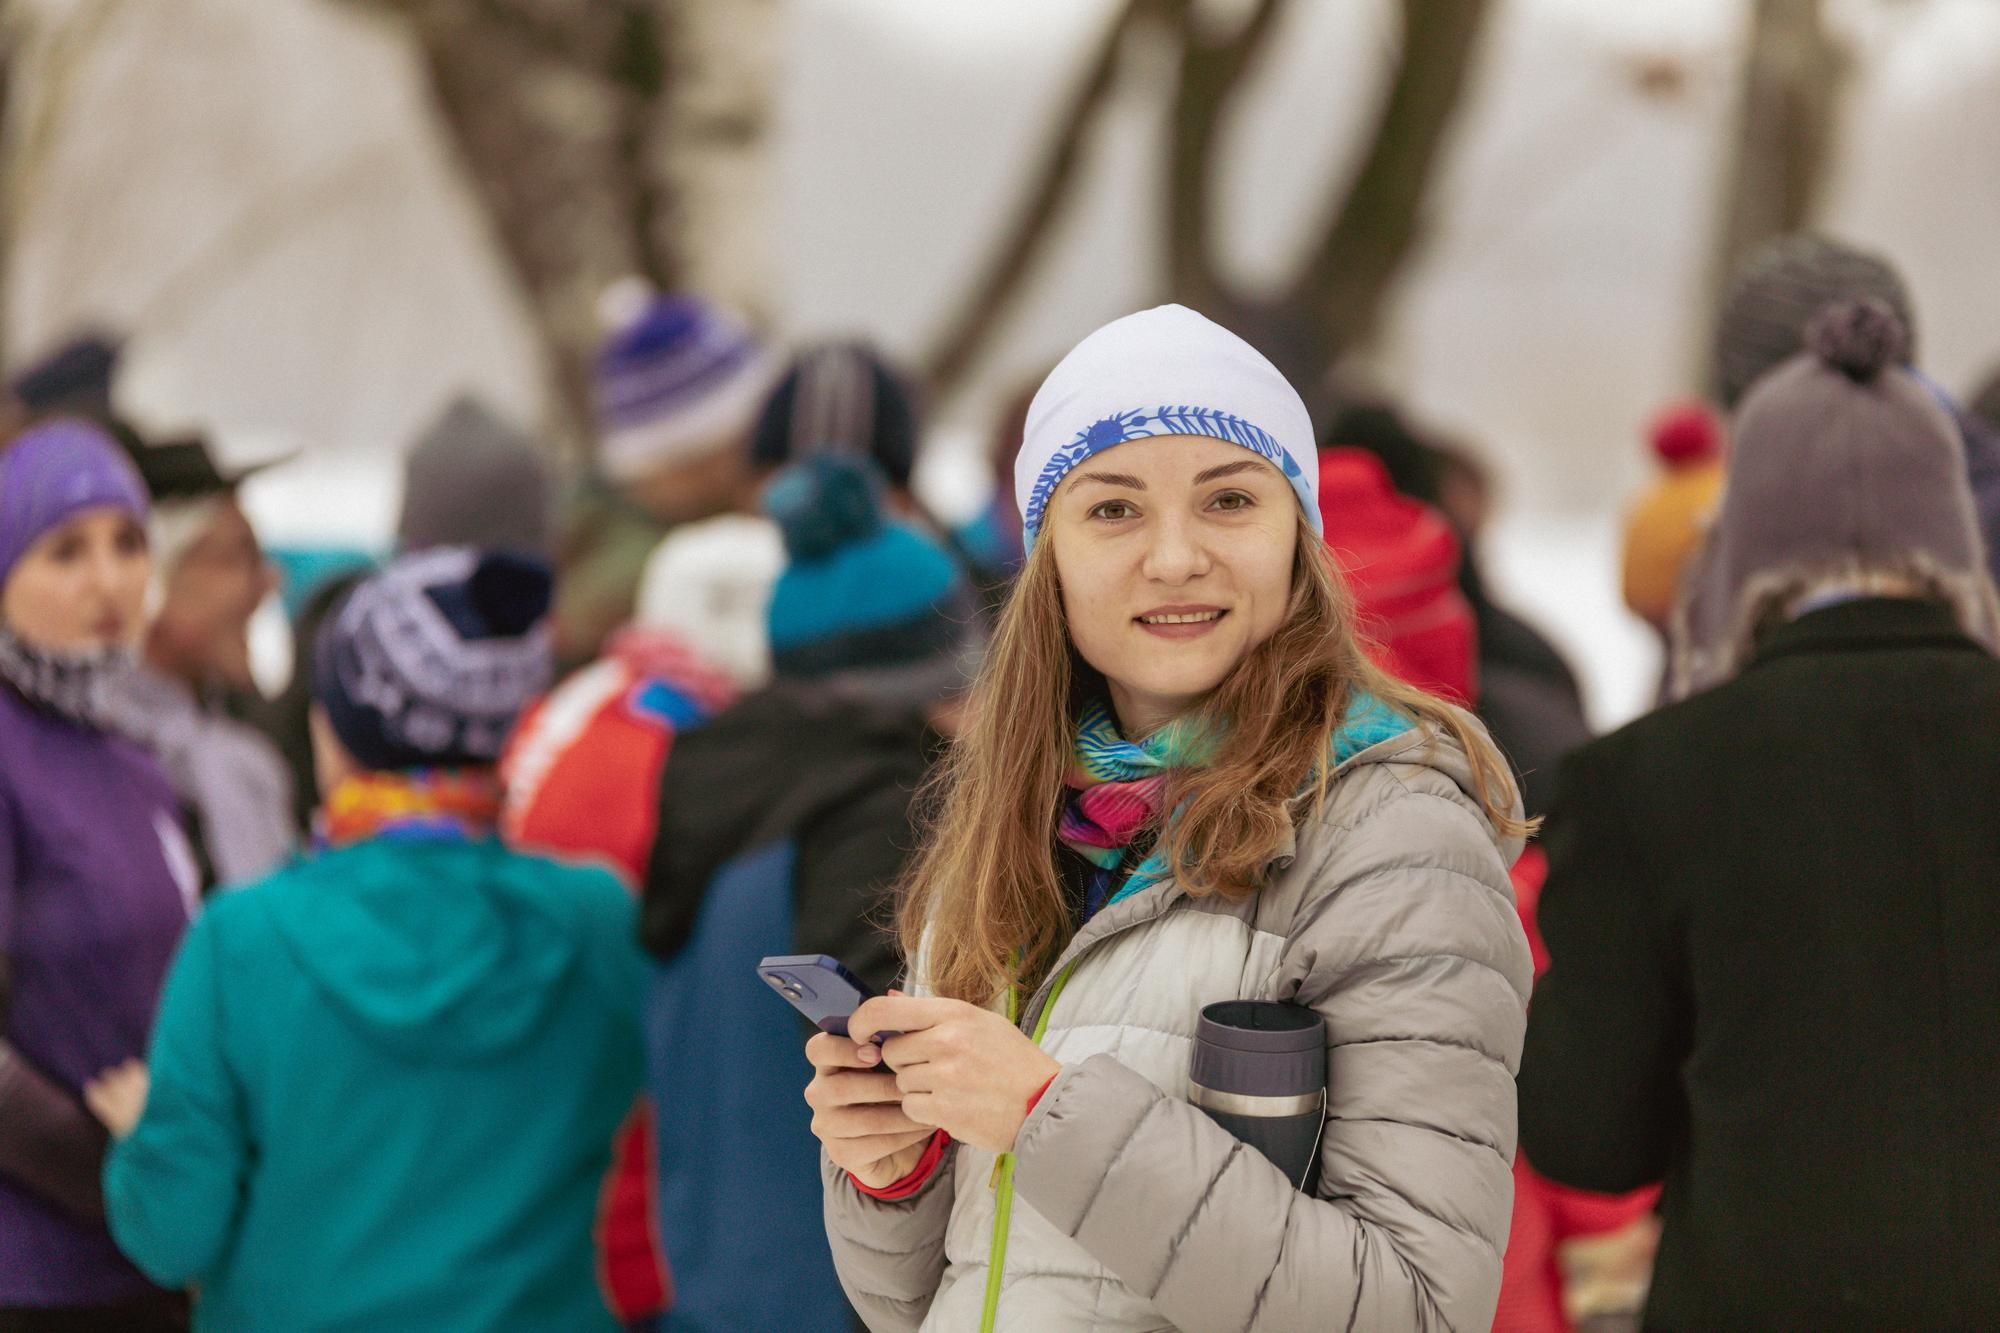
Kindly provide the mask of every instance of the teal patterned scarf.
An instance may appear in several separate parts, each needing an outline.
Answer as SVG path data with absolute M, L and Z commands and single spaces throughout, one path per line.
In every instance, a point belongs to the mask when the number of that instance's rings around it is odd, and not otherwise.
M 1122 737 L 1108 703 L 1096 700 L 1080 715 L 1067 782 L 1071 792 L 1061 817 L 1057 838 L 1095 867 L 1084 901 L 1084 919 L 1171 876 L 1166 850 L 1158 845 L 1127 871 L 1126 864 L 1144 834 L 1158 832 L 1167 787 L 1173 771 L 1207 765 L 1219 747 L 1219 736 L 1209 734 L 1195 718 L 1178 719 L 1136 743 Z M 1411 729 L 1410 720 L 1367 693 L 1356 692 L 1329 749 L 1334 766 L 1367 748 Z

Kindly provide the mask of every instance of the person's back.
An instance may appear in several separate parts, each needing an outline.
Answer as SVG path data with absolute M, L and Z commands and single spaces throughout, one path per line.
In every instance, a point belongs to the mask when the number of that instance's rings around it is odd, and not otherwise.
M 104 1191 L 112 1233 L 132 1261 L 163 1285 L 197 1287 L 196 1327 L 206 1330 L 435 1330 L 441 1333 L 616 1328 L 594 1282 L 591 1222 L 612 1136 L 639 1085 L 642 978 L 631 895 L 609 872 L 565 866 L 510 850 L 499 839 L 501 737 L 549 680 L 548 572 L 532 559 L 447 548 L 402 558 L 357 586 L 320 632 L 315 659 L 313 741 L 326 798 L 318 820 L 320 852 L 210 906 L 185 941 L 167 982 L 150 1050 L 150 1091 L 139 1114 L 116 1113 Z M 124 1097 L 113 1087 L 100 1098 L 115 1112 Z
M 2000 824 L 2000 639 L 1955 431 L 1914 380 L 1891 369 L 1901 330 L 1881 307 L 1835 307 L 1814 327 L 1811 352 L 1769 376 L 1741 410 L 1727 490 L 1691 593 L 1713 612 L 1678 635 L 1679 677 L 1709 688 L 1578 752 L 1566 766 L 1546 835 L 1551 868 L 1539 915 L 1552 964 L 1535 995 L 1520 1083 L 1523 1149 L 1544 1173 L 1573 1186 L 1615 1190 L 1663 1179 L 1663 1234 L 1647 1316 L 1648 1328 L 1842 1329 L 1984 1327 L 2000 1323 L 2000 1279 L 1989 1260 L 2000 1239 L 2000 1074 L 1986 1026 L 2000 999 Z
M 163 1037 L 154 1055 L 154 1085 L 232 1089 L 245 1134 L 241 1159 L 207 1155 L 202 1099 L 157 1097 L 139 1134 L 122 1146 L 110 1177 L 118 1238 L 144 1267 L 168 1280 L 200 1277 L 202 1328 L 499 1330 L 615 1327 L 595 1288 L 591 1223 L 613 1133 L 638 1086 L 640 982 L 629 894 L 609 875 L 513 853 L 486 841 L 367 841 L 297 864 L 263 884 L 217 901 L 199 924 L 174 985 L 206 1008 L 216 1040 L 184 1047 Z M 162 1156 L 215 1167 L 168 1192 L 143 1190 L 145 1162 Z
M 1785 628 L 1739 679 L 1639 722 L 1605 747 L 1656 896 L 1655 919 L 1679 922 L 1693 1023 L 1679 1087 L 1687 1119 L 1665 1164 L 1664 1234 L 1650 1318 L 1664 1327 L 1987 1327 L 2000 1320 L 2000 1270 L 1976 1258 L 1999 1250 L 2000 1076 L 1987 1019 L 2000 1009 L 2000 751 L 2000 664 L 1954 630 L 1947 612 L 1925 604 L 1869 601 L 1827 609 Z

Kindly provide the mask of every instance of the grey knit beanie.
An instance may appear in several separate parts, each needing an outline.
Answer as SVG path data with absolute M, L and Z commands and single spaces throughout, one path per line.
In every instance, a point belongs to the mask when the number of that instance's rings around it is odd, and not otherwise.
M 406 551 L 455 546 L 514 551 L 545 557 L 552 553 L 553 491 L 549 468 L 541 452 L 527 436 L 469 397 L 457 398 L 420 439 L 406 460 L 404 500 L 398 527 L 398 545 Z
M 1908 353 L 1907 330 L 1886 302 L 1864 299 L 1833 302 L 1811 318 L 1804 331 L 1807 350 L 1756 382 L 1735 415 L 1723 503 L 1686 584 L 1675 627 L 1674 693 L 1677 698 L 1729 678 L 1750 658 L 1758 634 L 1814 592 L 1830 589 L 1864 590 L 1883 581 L 1914 587 L 1953 605 L 1966 632 L 1991 648 L 2000 647 L 2000 611 L 1988 576 L 1959 431 L 1928 389 L 1901 366 Z
M 1798 233 L 1778 238 L 1750 255 L 1737 272 L 1718 320 L 1713 352 L 1712 387 L 1718 403 L 1734 410 L 1753 384 L 1768 372 L 1804 350 L 1806 323 L 1829 302 L 1870 298 L 1882 302 L 1895 314 L 1905 333 L 1904 348 L 1897 364 L 1908 365 L 1914 354 L 1915 325 L 1909 295 L 1900 276 L 1886 260 L 1814 234 Z

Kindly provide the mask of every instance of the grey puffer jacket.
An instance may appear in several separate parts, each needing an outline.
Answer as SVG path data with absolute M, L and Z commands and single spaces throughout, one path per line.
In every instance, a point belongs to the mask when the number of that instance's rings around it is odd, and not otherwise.
M 1021 1129 L 998 1330 L 1485 1330 L 1494 1316 L 1511 1206 L 1516 1126 L 1515 1079 L 1532 968 L 1506 870 L 1520 846 L 1499 837 L 1473 797 L 1469 760 L 1452 742 L 1408 731 L 1362 750 L 1337 768 L 1327 803 L 1275 860 L 1266 887 L 1246 900 L 1193 899 L 1169 881 L 1103 909 L 1073 939 L 1054 971 L 1076 965 L 1051 1014 L 1043 1045 L 1064 1067 Z M 896 1204 L 873 1200 L 824 1159 L 826 1224 L 843 1285 L 873 1331 L 979 1329 L 995 1209 L 992 1154 L 959 1143 L 920 1193 Z M 1193 1033 L 1202 1006 L 1234 998 L 1287 1000 L 1313 1007 L 1329 1025 L 1328 1107 L 1317 1198 L 1299 1195 L 1276 1168 L 1185 1100 Z M 1031 1031 L 1053 979 L 1023 1008 L 1022 1025 Z

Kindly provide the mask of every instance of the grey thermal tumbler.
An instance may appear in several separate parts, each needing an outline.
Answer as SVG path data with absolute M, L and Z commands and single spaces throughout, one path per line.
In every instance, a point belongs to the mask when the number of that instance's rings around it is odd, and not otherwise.
M 1273 1001 L 1235 1001 L 1213 1003 L 1202 1009 L 1190 1069 L 1190 1100 L 1242 1141 L 1262 1151 L 1299 1189 L 1307 1188 L 1314 1168 L 1325 1107 L 1326 1053 L 1324 1019 L 1303 1006 Z

